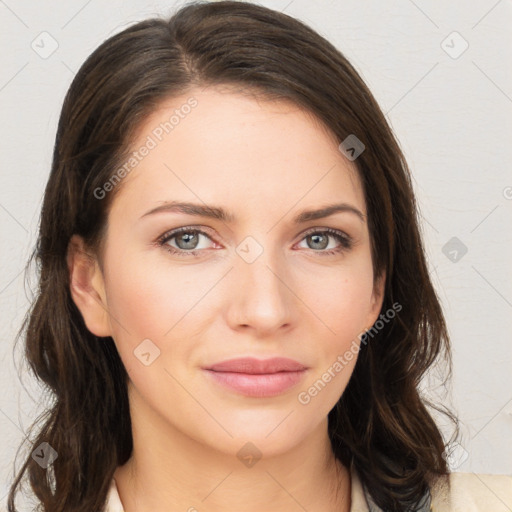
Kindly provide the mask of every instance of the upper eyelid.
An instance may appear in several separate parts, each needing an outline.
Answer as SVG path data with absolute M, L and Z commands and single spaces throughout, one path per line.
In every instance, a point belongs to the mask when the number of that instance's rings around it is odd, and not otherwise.
M 205 235 L 211 239 L 214 238 L 209 234 L 209 230 L 207 228 L 191 225 L 193 226 L 186 226 L 180 227 L 173 229 L 167 231 L 158 237 L 156 241 L 170 240 L 171 239 L 183 232 L 191 232 L 195 231 Z

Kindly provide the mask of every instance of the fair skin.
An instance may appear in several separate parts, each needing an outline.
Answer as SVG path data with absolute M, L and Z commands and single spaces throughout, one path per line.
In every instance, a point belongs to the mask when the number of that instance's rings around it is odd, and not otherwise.
M 380 315 L 384 279 L 374 281 L 364 194 L 354 166 L 338 150 L 336 141 L 322 125 L 298 107 L 284 101 L 270 102 L 218 88 L 196 89 L 182 97 L 167 100 L 141 125 L 133 150 L 141 147 L 155 128 L 193 95 L 199 103 L 123 180 L 109 215 L 102 271 L 96 260 L 86 257 L 80 237 L 73 237 L 69 255 L 72 294 L 89 330 L 98 336 L 112 336 L 127 371 L 134 448 L 131 459 L 114 474 L 125 512 L 174 511 L 207 512 L 350 511 L 350 472 L 333 457 L 327 430 L 327 416 L 344 391 L 356 362 L 356 356 L 307 404 L 299 403 L 298 394 L 313 385 Z M 274 397 L 248 397 L 211 382 L 201 368 L 205 365 L 245 355 L 262 359 L 279 356 L 295 359 L 308 367 L 299 384 Z M 168 211 L 143 215 L 168 200 L 220 207 L 235 215 L 232 221 Z M 340 203 L 352 207 L 326 217 L 296 224 L 292 221 L 298 213 Z M 195 246 L 181 233 L 160 246 L 154 241 L 170 230 L 191 226 L 203 230 Z M 133 353 L 145 338 L 159 348 L 161 354 L 147 367 Z M 248 441 L 261 453 L 261 459 L 248 468 L 236 454 Z M 327 227 L 342 233 L 353 241 L 348 249 L 335 237 L 322 231 Z M 243 247 L 253 253 L 258 245 L 263 252 L 250 264 L 236 248 Z M 240 245 L 249 236 L 257 245 Z M 170 247 L 182 252 L 182 256 L 166 251 Z

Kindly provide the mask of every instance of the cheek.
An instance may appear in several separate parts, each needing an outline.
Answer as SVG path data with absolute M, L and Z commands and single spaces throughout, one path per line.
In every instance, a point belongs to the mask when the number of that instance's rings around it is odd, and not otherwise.
M 315 351 L 316 361 L 315 369 L 310 378 L 299 391 L 297 401 L 304 413 L 313 417 L 324 417 L 335 405 L 345 390 L 357 361 L 360 344 L 359 336 L 367 326 L 366 322 L 371 304 L 373 281 L 371 270 L 368 275 L 363 271 L 356 273 L 345 273 L 333 274 L 331 279 L 323 281 L 322 286 L 310 286 L 310 295 L 315 305 L 312 309 L 320 320 L 319 327 L 314 329 L 313 335 L 316 339 L 317 350 Z
M 182 362 L 190 360 L 190 355 L 197 351 L 197 345 L 201 343 L 201 333 L 212 314 L 208 294 L 215 286 L 219 279 L 218 275 L 205 267 L 203 272 L 198 266 L 179 265 L 168 263 L 164 260 L 157 264 L 146 261 L 142 262 L 140 257 L 126 255 L 119 264 L 111 267 L 107 274 L 107 294 L 113 337 L 126 369 L 133 381 L 144 387 L 149 375 L 154 375 L 178 365 L 180 371 L 188 371 L 187 365 Z M 157 356 L 148 368 L 141 363 L 140 354 L 146 354 L 149 350 L 152 361 L 154 351 Z
M 191 310 L 205 292 L 209 282 L 208 278 L 203 286 L 202 279 L 189 270 L 181 269 L 177 266 L 153 265 L 126 257 L 122 262 L 109 270 L 107 286 L 108 302 L 110 312 L 134 338 L 149 337 L 161 338 Z M 112 326 L 119 332 L 120 326 Z
M 346 269 L 331 272 L 328 278 L 309 282 L 307 288 L 308 305 L 311 304 L 310 308 L 317 317 L 328 327 L 331 334 L 334 338 L 334 343 L 342 344 L 367 327 L 366 322 L 372 306 L 373 278 L 371 267 L 367 268 L 361 265 L 358 269 Z
M 108 305 L 114 340 L 123 363 L 133 383 L 141 390 L 145 390 L 145 396 L 158 396 L 159 382 L 172 387 L 173 381 L 164 371 L 172 366 L 169 361 L 175 360 L 182 361 L 193 347 L 194 342 L 190 343 L 195 326 L 192 320 L 201 306 L 200 298 L 211 285 L 210 279 L 203 283 L 200 279 L 191 279 L 194 273 L 163 265 L 158 266 L 140 262 L 138 258 L 127 255 L 116 265 L 110 265 L 106 280 Z M 189 341 L 181 344 L 181 339 Z

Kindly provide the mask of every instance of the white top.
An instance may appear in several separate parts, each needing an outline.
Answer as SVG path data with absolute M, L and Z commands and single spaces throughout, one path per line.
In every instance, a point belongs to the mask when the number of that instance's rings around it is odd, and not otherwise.
M 439 481 L 431 490 L 431 498 L 422 510 L 436 512 L 512 512 L 512 475 L 493 475 L 456 472 L 449 475 L 451 487 L 450 493 L 446 485 L 447 479 L 442 477 Z M 350 470 L 351 476 L 351 505 L 350 512 L 383 512 L 380 508 L 376 506 L 364 489 L 355 469 L 351 464 Z M 115 479 L 112 479 L 105 512 L 125 512 L 117 490 Z

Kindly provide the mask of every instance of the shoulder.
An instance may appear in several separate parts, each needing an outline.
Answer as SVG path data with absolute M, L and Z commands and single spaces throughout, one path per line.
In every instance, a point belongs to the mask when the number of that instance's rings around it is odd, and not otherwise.
M 425 500 L 421 511 L 444 512 L 512 512 L 512 475 L 499 475 L 455 472 L 448 475 L 438 477 L 430 486 L 430 498 Z M 361 481 L 358 473 L 351 463 L 351 507 L 350 512 L 382 512 L 380 508 L 375 504 Z
M 117 488 L 116 483 L 113 477 L 110 484 L 109 492 L 107 496 L 107 500 L 106 505 L 104 512 L 124 512 L 123 506 L 120 499 Z
M 512 475 L 499 475 L 455 472 L 443 477 L 439 477 L 431 486 L 432 506 L 432 512 L 478 512 L 482 511 L 503 512 L 510 512 L 512 508 Z
M 439 477 L 431 487 L 431 512 L 510 512 L 512 508 L 512 476 L 455 472 L 443 477 Z M 356 472 L 351 467 L 352 485 L 352 502 L 351 511 L 365 512 L 370 510 L 364 490 Z M 114 479 L 112 479 L 107 500 L 105 512 L 124 512 Z

